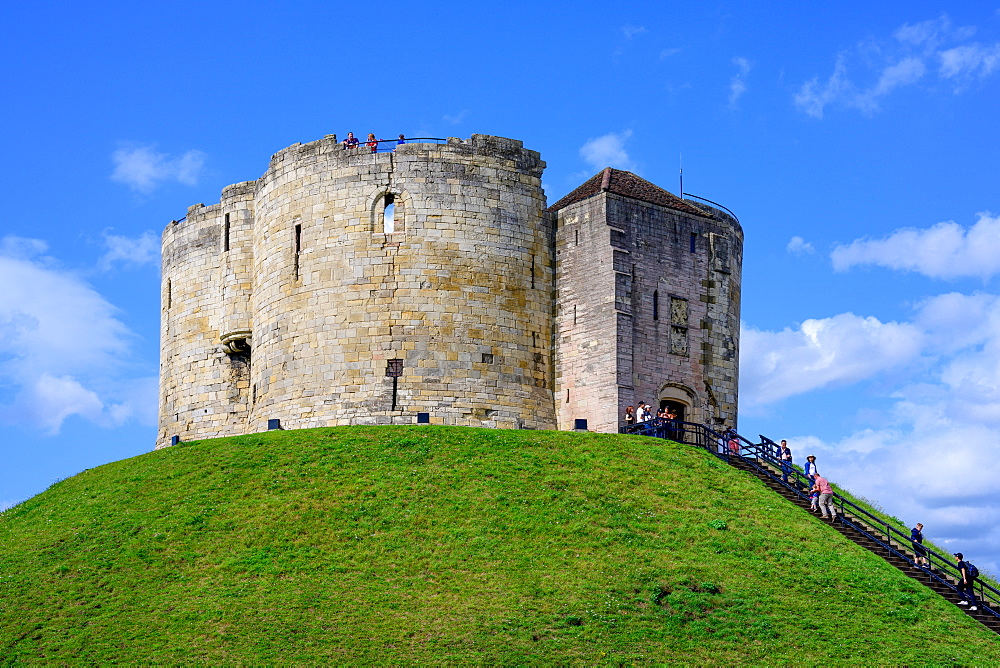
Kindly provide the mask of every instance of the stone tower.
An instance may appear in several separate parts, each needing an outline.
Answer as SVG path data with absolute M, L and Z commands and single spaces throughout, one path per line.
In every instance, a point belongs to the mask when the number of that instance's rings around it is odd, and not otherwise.
M 556 324 L 556 399 L 559 429 L 572 429 L 575 418 L 588 417 L 588 426 L 595 431 L 615 431 L 626 407 L 644 400 L 655 408 L 668 405 L 677 410 L 681 419 L 717 426 L 735 426 L 737 410 L 738 349 L 743 232 L 737 220 L 720 210 L 681 199 L 631 173 L 607 168 L 552 206 L 549 213 L 556 218 L 557 309 Z
M 296 144 L 275 154 L 262 178 L 224 188 L 219 204 L 191 206 L 184 219 L 169 224 L 163 233 L 159 448 L 171 442 L 262 431 L 275 419 L 285 428 L 418 422 L 510 428 L 572 428 L 576 418 L 587 418 L 592 430 L 616 432 L 621 411 L 637 399 L 675 404 L 691 420 L 730 424 L 735 421 L 742 233 L 736 221 L 720 211 L 681 200 L 627 172 L 606 169 L 547 211 L 540 181 L 545 164 L 519 141 L 483 135 L 441 143 L 407 143 L 386 154 L 345 147 L 332 135 L 306 145 Z
M 351 424 L 413 423 L 421 412 L 433 423 L 505 427 L 554 428 L 552 354 L 553 236 L 540 183 L 544 163 L 518 141 L 475 134 L 468 140 L 451 139 L 447 144 L 409 143 L 388 154 L 344 147 L 333 136 L 277 152 L 261 179 L 226 187 L 219 204 L 192 206 L 184 220 L 168 225 L 163 236 L 163 279 L 159 447 L 176 435 L 184 440 L 265 430 L 271 418 L 290 428 Z

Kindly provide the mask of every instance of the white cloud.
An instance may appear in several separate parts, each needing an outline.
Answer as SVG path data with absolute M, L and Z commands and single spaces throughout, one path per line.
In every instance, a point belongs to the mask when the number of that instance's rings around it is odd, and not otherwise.
M 99 261 L 99 267 L 103 270 L 108 270 L 116 263 L 121 263 L 127 266 L 139 266 L 158 263 L 160 256 L 160 239 L 150 230 L 135 238 L 111 234 L 105 231 L 104 239 L 107 250 Z
M 0 239 L 0 256 L 11 258 L 27 259 L 38 256 L 48 250 L 48 244 L 41 240 L 14 236 L 7 236 Z
M 746 76 L 750 72 L 752 65 L 746 58 L 740 57 L 734 57 L 731 62 L 736 66 L 738 71 L 732 78 L 730 82 L 729 107 L 733 107 L 739 99 L 745 92 L 747 88 L 745 80 Z
M 911 404 L 883 428 L 858 430 L 838 442 L 826 442 L 813 436 L 788 439 L 799 446 L 798 455 L 815 454 L 821 472 L 835 483 L 849 481 L 848 490 L 870 499 L 877 499 L 887 512 L 903 520 L 908 528 L 921 521 L 929 539 L 951 551 L 960 550 L 973 558 L 980 567 L 1000 574 L 1000 562 L 990 555 L 1000 554 L 1000 534 L 996 522 L 1000 509 L 995 493 L 996 481 L 1000 475 L 1000 460 L 986 455 L 982 445 L 993 440 L 995 431 L 979 425 L 962 423 L 951 418 L 932 403 Z
M 836 382 L 856 382 L 881 374 L 875 394 L 890 401 L 890 407 L 866 418 L 875 426 L 861 426 L 839 441 L 828 441 L 811 434 L 788 438 L 799 460 L 808 454 L 817 454 L 821 471 L 835 482 L 846 482 L 849 490 L 879 501 L 887 510 L 909 523 L 924 522 L 932 539 L 968 553 L 994 556 L 982 560 L 995 572 L 1000 574 L 1000 528 L 996 521 L 1000 507 L 995 491 L 1000 474 L 1000 460 L 992 455 L 1000 422 L 1000 295 L 947 293 L 919 302 L 911 322 L 883 324 L 874 319 L 845 314 L 803 324 L 801 329 L 770 333 L 744 328 L 741 355 L 741 407 L 753 411 L 796 393 L 809 392 Z M 853 368 L 837 372 L 838 364 L 853 362 Z M 817 322 L 823 332 L 816 336 Z
M 43 251 L 46 245 L 42 241 L 6 238 L 0 245 L 0 282 L 5 287 L 0 293 L 0 417 L 4 422 L 56 433 L 67 418 L 76 415 L 104 426 L 116 425 L 133 414 L 148 418 L 136 401 L 148 401 L 148 397 L 122 385 L 141 381 L 121 381 L 133 336 L 117 316 L 115 308 L 76 275 L 58 269 L 50 259 L 25 254 L 25 249 Z
M 468 114 L 470 110 L 464 109 L 458 113 L 454 115 L 444 115 L 443 120 L 448 123 L 454 125 L 460 124 L 464 121 Z
M 664 60 L 668 58 L 681 52 L 680 48 L 675 47 L 673 48 L 668 48 L 661 50 L 659 57 L 660 60 Z
M 977 222 L 967 230 L 953 221 L 939 223 L 926 229 L 906 228 L 900 229 L 881 239 L 858 239 L 847 245 L 841 245 L 832 250 L 831 257 L 835 271 L 845 271 L 855 266 L 872 265 L 919 273 L 932 278 L 954 279 L 964 277 L 978 277 L 984 280 L 1000 272 L 1000 218 L 986 213 L 979 213 Z
M 833 72 L 824 84 L 820 84 L 819 79 L 815 77 L 803 85 L 793 98 L 795 104 L 807 114 L 815 118 L 823 118 L 825 107 L 841 97 L 851 86 L 846 77 L 846 67 L 842 59 L 838 58 Z
M 899 42 L 917 47 L 922 47 L 924 51 L 932 51 L 941 45 L 945 40 L 962 40 L 971 38 L 976 31 L 975 27 L 968 26 L 956 28 L 952 26 L 950 19 L 946 14 L 941 17 L 912 24 L 905 23 L 894 31 L 893 35 Z
M 635 35 L 643 34 L 647 32 L 646 28 L 642 26 L 636 26 L 628 25 L 621 28 L 622 32 L 627 40 L 632 39 Z
M 1000 64 L 1000 43 L 988 47 L 978 43 L 973 43 L 956 47 L 939 52 L 941 76 L 948 79 L 969 79 L 975 76 L 985 77 L 993 73 Z
M 880 74 L 878 82 L 870 94 L 874 98 L 882 97 L 898 87 L 913 84 L 923 76 L 926 70 L 923 61 L 916 57 L 907 57 L 894 64 L 885 67 Z
M 103 422 L 105 410 L 104 404 L 94 391 L 86 389 L 75 379 L 69 376 L 57 377 L 44 373 L 19 394 L 14 405 L 7 415 L 16 414 L 19 419 L 25 420 L 40 427 L 49 434 L 57 434 L 64 420 L 73 415 L 78 415 L 94 422 Z
M 201 151 L 191 150 L 178 157 L 157 152 L 153 146 L 139 145 L 126 145 L 113 152 L 112 157 L 115 166 L 111 176 L 112 180 L 122 183 L 141 193 L 149 193 L 165 182 L 174 181 L 187 185 L 196 185 L 206 158 Z
M 580 149 L 580 154 L 584 161 L 593 168 L 600 169 L 608 166 L 630 170 L 635 168 L 624 146 L 626 142 L 632 135 L 632 131 L 628 129 L 620 133 L 610 133 L 587 141 Z
M 813 247 L 810 243 L 805 241 L 801 236 L 794 236 L 789 241 L 786 247 L 787 252 L 798 255 L 811 254 L 815 252 Z
M 740 356 L 740 391 L 742 408 L 751 408 L 776 402 L 782 399 L 832 385 L 848 384 L 871 377 L 878 373 L 913 362 L 920 355 L 923 333 L 912 324 L 890 322 L 884 323 L 873 317 L 861 317 L 848 312 L 828 318 L 806 320 L 796 329 L 787 328 L 779 332 L 770 332 L 744 326 L 741 333 Z
M 974 27 L 953 27 L 947 15 L 937 19 L 900 26 L 893 34 L 895 40 L 867 40 L 837 54 L 833 73 L 824 83 L 817 76 L 805 82 L 793 96 L 794 104 L 809 116 L 822 119 L 826 108 L 834 104 L 871 114 L 877 111 L 882 100 L 897 90 L 912 86 L 924 79 L 929 71 L 934 71 L 941 81 L 950 81 L 956 85 L 955 92 L 961 92 L 963 85 L 975 77 L 984 78 L 1000 67 L 1000 44 L 989 46 L 968 42 L 975 31 Z M 856 81 L 848 76 L 849 66 Z

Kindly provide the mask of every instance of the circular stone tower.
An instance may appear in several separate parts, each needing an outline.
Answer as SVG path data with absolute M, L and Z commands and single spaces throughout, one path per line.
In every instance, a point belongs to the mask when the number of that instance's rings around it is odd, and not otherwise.
M 177 436 L 183 440 L 265 430 L 272 419 L 286 428 L 418 422 L 504 427 L 554 428 L 552 349 L 554 274 L 554 237 L 539 180 L 545 163 L 515 140 L 474 134 L 469 140 L 449 139 L 446 144 L 408 143 L 387 154 L 345 147 L 332 136 L 306 145 L 294 145 L 276 154 L 260 180 L 227 187 L 219 205 L 191 207 L 185 220 L 167 226 L 163 239 L 163 300 L 159 447 Z

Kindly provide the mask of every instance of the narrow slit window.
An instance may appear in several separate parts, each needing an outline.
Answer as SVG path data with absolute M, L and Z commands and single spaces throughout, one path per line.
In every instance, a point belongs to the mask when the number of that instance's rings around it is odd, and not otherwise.
M 384 197 L 383 224 L 383 233 L 390 234 L 395 232 L 395 208 L 394 195 L 387 193 Z
M 223 234 L 222 244 L 223 248 L 223 252 L 228 252 L 230 249 L 230 214 L 226 213 L 224 217 Z
M 697 233 L 690 233 L 690 252 L 692 253 L 696 252 Z
M 579 245 L 579 229 L 576 229 L 575 232 L 575 245 Z
M 302 248 L 301 239 L 301 224 L 296 224 L 294 228 L 294 257 L 293 261 L 294 269 L 294 277 L 298 280 L 300 273 L 300 256 Z
M 658 293 L 658 290 L 653 293 L 652 311 L 653 315 L 653 320 L 655 321 L 659 319 Z
M 386 377 L 391 377 L 393 382 L 392 391 L 392 399 L 391 410 L 397 410 L 398 402 L 398 381 L 403 372 L 403 360 L 398 358 L 387 360 L 386 371 Z
M 535 256 L 532 254 L 531 259 L 530 275 L 531 287 L 533 289 L 536 287 L 535 282 Z
M 166 297 L 165 301 L 166 303 L 166 308 L 169 310 L 172 304 L 172 283 L 171 279 L 168 279 L 166 287 Z
M 570 402 L 570 390 L 567 388 L 565 392 L 565 402 L 568 403 Z
M 576 325 L 577 323 L 577 305 L 573 305 L 573 324 Z

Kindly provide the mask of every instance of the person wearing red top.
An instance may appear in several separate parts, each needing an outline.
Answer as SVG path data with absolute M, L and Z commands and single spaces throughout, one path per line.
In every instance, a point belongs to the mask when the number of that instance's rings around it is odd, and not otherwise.
M 370 150 L 371 153 L 375 153 L 377 151 L 378 143 L 374 134 L 369 132 L 367 140 L 366 145 Z
M 819 507 L 823 518 L 830 518 L 836 521 L 837 514 L 835 506 L 833 502 L 833 490 L 828 480 L 822 476 L 817 474 L 814 480 L 814 485 L 813 489 L 819 492 Z

